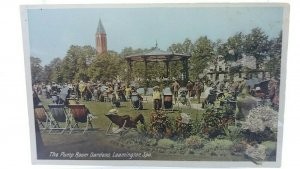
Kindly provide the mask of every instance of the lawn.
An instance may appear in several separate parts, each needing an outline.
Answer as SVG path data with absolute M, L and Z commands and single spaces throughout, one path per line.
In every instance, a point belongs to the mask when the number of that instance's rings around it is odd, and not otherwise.
M 93 120 L 93 124 L 95 128 L 98 128 L 103 129 L 107 128 L 110 123 L 110 120 L 105 116 L 109 111 L 110 110 L 114 108 L 111 103 L 107 102 L 84 101 L 80 101 L 80 103 L 85 105 L 90 111 L 93 115 L 97 116 L 98 118 Z M 144 116 L 146 124 L 150 122 L 150 113 L 154 111 L 153 109 L 153 105 L 152 101 L 147 101 L 143 102 L 143 105 L 144 109 L 142 110 L 134 110 L 132 107 L 130 102 L 129 101 L 127 102 L 123 102 L 121 103 L 121 107 L 117 108 L 118 110 L 118 114 L 121 115 L 127 115 L 134 116 L 138 113 L 140 113 Z M 190 109 L 184 106 L 178 108 L 177 104 L 174 106 L 174 110 L 173 112 L 169 112 L 168 115 L 170 118 L 174 118 L 180 115 L 180 111 L 186 113 L 190 115 L 192 120 L 193 119 L 200 118 L 203 112 L 203 110 Z M 51 103 L 51 99 L 49 99 L 41 98 L 42 103 L 46 109 L 48 109 L 47 105 Z

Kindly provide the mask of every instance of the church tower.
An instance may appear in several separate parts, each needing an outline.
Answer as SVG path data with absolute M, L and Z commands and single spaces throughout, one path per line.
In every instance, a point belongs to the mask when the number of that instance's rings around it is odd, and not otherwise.
M 107 44 L 106 33 L 103 25 L 101 21 L 101 19 L 99 19 L 99 21 L 96 33 L 95 35 L 96 39 L 96 48 L 97 54 L 101 54 L 102 53 L 107 52 Z

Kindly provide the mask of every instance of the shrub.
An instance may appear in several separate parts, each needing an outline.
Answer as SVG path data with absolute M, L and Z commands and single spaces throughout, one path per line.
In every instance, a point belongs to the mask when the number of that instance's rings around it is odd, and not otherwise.
M 246 137 L 249 141 L 256 141 L 259 143 L 263 141 L 270 140 L 276 140 L 277 125 L 278 119 L 278 113 L 269 107 L 263 106 L 265 107 L 259 107 L 249 110 L 249 114 L 246 118 L 245 122 L 241 122 L 241 127 Z
M 175 142 L 169 139 L 160 139 L 157 144 L 159 146 L 157 147 L 164 148 L 173 148 L 175 144 Z
M 224 129 L 225 127 L 234 123 L 234 111 L 231 106 L 230 106 L 226 104 L 220 109 L 221 108 L 215 108 L 214 105 L 210 105 L 206 106 L 206 110 L 204 114 L 203 115 L 203 133 L 207 134 L 210 138 L 214 138 L 222 134 L 224 134 Z
M 231 154 L 236 155 L 243 155 L 244 151 L 245 153 L 246 148 L 246 144 L 242 143 L 236 143 L 238 144 L 234 144 L 231 148 Z
M 272 141 L 264 141 L 266 142 L 262 142 L 261 144 L 266 147 L 266 155 L 271 156 L 277 155 L 276 154 L 277 143 Z
M 186 139 L 185 144 L 186 142 L 187 147 L 195 149 L 198 149 L 202 147 L 203 146 L 202 139 L 198 136 L 190 136 L 190 137 Z
M 253 146 L 249 145 L 248 144 L 245 152 L 245 156 L 246 155 L 253 160 L 257 162 L 258 161 L 263 161 L 266 157 L 266 147 L 263 145 L 257 144 Z
M 226 151 L 230 150 L 231 148 L 234 144 L 232 141 L 223 139 L 216 139 L 212 141 L 207 143 L 208 144 L 204 145 L 204 148 L 203 148 L 205 152 L 210 152 L 211 154 L 218 155 L 226 155 Z
M 173 126 L 171 122 L 170 117 L 165 114 L 167 113 L 160 111 L 162 112 L 152 112 L 150 115 L 150 123 L 149 127 L 148 132 L 151 136 L 158 139 L 166 137 L 169 138 L 173 135 Z
M 268 128 L 272 131 L 277 131 L 277 126 L 278 116 L 277 112 L 270 108 L 270 107 L 265 106 L 263 107 L 258 107 L 250 110 L 249 114 L 246 118 L 245 122 L 241 122 L 242 126 L 242 129 L 247 130 L 247 129 L 251 131 L 252 132 L 262 132 L 267 128 Z
M 175 123 L 176 133 L 179 138 L 186 138 L 190 136 L 192 132 L 192 128 L 193 128 L 191 119 L 190 115 L 189 115 L 185 113 L 180 113 L 180 115 L 175 119 Z
M 224 128 L 225 136 L 226 134 L 227 139 L 234 141 L 239 140 L 241 137 L 241 128 L 236 126 L 227 126 L 227 128 Z

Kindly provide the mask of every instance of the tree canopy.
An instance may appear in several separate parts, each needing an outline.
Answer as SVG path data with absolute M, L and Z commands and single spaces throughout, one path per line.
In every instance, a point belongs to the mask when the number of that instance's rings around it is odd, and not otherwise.
M 189 61 L 189 73 L 192 80 L 197 79 L 199 74 L 203 72 L 207 67 L 209 62 L 214 64 L 214 58 L 219 55 L 222 55 L 226 61 L 236 61 L 243 56 L 252 56 L 256 58 L 257 69 L 264 68 L 273 75 L 279 74 L 280 70 L 280 66 L 282 42 L 282 32 L 276 37 L 272 39 L 260 28 L 253 28 L 250 33 L 246 34 L 238 32 L 223 42 L 221 39 L 214 42 L 206 36 L 202 36 L 194 41 L 186 39 L 181 43 L 175 43 L 170 45 L 166 50 L 176 53 L 192 55 Z M 34 56 L 30 57 L 31 63 L 32 82 L 49 82 L 54 81 L 58 83 L 71 83 L 80 81 L 114 80 L 118 79 L 124 81 L 128 80 L 129 67 L 124 56 L 152 51 L 155 48 L 143 49 L 134 49 L 131 47 L 126 47 L 119 53 L 113 51 L 109 51 L 100 55 L 96 55 L 96 49 L 91 46 L 81 46 L 71 45 L 64 58 L 54 58 L 49 64 L 42 66 L 42 60 Z M 161 62 L 151 62 L 147 64 L 147 79 L 153 79 L 165 76 L 165 64 Z M 132 77 L 144 79 L 145 75 L 145 63 L 141 62 L 134 62 L 132 66 Z M 170 77 L 180 78 L 183 69 L 181 61 L 175 61 L 170 63 Z

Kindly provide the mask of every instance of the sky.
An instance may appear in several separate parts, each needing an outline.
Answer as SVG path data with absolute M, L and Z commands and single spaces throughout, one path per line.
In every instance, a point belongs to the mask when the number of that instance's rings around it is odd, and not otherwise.
M 166 50 L 172 43 L 181 43 L 187 38 L 191 39 L 193 42 L 201 36 L 205 36 L 214 41 L 218 39 L 224 40 L 238 32 L 249 33 L 254 27 L 260 27 L 271 38 L 276 37 L 282 29 L 283 17 L 283 9 L 279 7 L 186 7 L 177 8 L 158 7 L 154 8 L 85 8 L 51 9 L 28 9 L 28 20 L 30 51 L 30 55 L 41 59 L 43 64 L 49 64 L 51 60 L 57 57 L 63 58 L 71 45 L 90 45 L 95 47 L 95 35 L 100 17 L 106 31 L 107 37 L 107 46 L 108 50 L 113 50 L 120 53 L 125 47 L 140 48 L 149 48 L 154 47 L 157 41 L 159 49 Z

